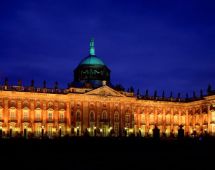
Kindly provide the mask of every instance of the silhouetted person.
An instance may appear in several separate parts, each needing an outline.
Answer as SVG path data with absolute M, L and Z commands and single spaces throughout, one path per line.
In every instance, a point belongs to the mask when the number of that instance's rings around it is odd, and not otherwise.
M 178 131 L 178 139 L 180 139 L 184 138 L 184 130 L 182 125 L 180 125 Z
M 138 133 L 139 137 L 143 136 L 141 134 L 141 130 L 139 130 L 139 135 Z
M 89 133 L 86 127 L 84 134 L 85 137 L 88 137 L 89 135 Z
M 153 138 L 155 139 L 159 139 L 160 137 L 160 130 L 156 125 L 153 130 Z

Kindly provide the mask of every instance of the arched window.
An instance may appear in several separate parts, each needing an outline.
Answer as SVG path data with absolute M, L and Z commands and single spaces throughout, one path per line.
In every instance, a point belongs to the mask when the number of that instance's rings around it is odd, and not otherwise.
M 28 109 L 24 109 L 23 112 L 23 120 L 28 120 L 29 118 L 29 110 Z
M 64 120 L 65 116 L 65 114 L 63 110 L 59 112 L 59 118 L 60 120 Z
M 119 121 L 119 114 L 120 113 L 116 112 L 114 114 L 114 121 L 117 122 Z
M 15 108 L 11 108 L 10 111 L 10 120 L 16 120 L 16 109 Z
M 125 118 L 125 122 L 128 123 L 130 122 L 130 117 L 129 113 L 126 113 Z
M 41 120 L 41 110 L 39 109 L 38 108 L 35 112 L 35 118 L 37 121 Z
M 107 118 L 107 111 L 103 111 L 101 115 L 101 119 L 104 120 L 108 119 Z
M 94 112 L 91 111 L 90 114 L 90 122 L 94 122 L 95 120 L 95 116 Z
M 48 114 L 48 120 L 53 120 L 53 112 L 49 111 Z

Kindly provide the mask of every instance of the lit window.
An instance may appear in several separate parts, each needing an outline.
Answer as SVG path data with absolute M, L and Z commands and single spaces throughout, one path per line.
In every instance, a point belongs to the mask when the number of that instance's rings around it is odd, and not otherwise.
M 53 113 L 52 112 L 48 112 L 48 120 L 52 120 L 53 118 Z
M 60 112 L 60 116 L 59 114 L 60 120 L 62 120 L 64 119 L 64 112 Z
M 37 111 L 35 115 L 36 120 L 40 120 L 41 118 L 41 112 Z
M 212 111 L 212 121 L 215 121 L 215 111 Z
M 101 115 L 101 119 L 105 120 L 106 118 L 107 120 L 107 112 L 105 111 L 103 111 Z
M 114 121 L 117 122 L 119 121 L 119 115 L 117 111 L 114 115 Z
M 28 111 L 24 111 L 23 114 L 23 119 L 26 120 L 29 118 L 29 114 Z
M 127 114 L 125 116 L 125 122 L 128 123 L 130 122 L 130 116 L 131 115 Z
M 10 114 L 10 118 L 11 120 L 15 120 L 16 119 L 16 115 L 15 111 L 11 111 Z

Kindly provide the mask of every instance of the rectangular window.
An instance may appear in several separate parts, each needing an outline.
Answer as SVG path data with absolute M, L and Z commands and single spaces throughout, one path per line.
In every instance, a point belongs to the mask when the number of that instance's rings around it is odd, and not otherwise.
M 15 111 L 11 111 L 10 114 L 10 120 L 15 120 L 16 119 L 16 115 Z
M 53 120 L 53 113 L 49 112 L 48 115 L 48 120 Z
M 64 120 L 64 113 L 62 111 L 59 116 L 60 120 Z
M 37 120 L 41 120 L 41 112 L 36 112 L 35 119 Z
M 212 121 L 215 122 L 215 111 L 212 111 Z
M 24 120 L 28 120 L 29 118 L 29 113 L 25 111 L 23 113 L 23 118 Z

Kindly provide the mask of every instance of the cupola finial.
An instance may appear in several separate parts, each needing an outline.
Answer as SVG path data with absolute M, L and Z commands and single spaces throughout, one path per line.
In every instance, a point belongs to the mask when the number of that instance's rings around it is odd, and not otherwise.
M 95 55 L 95 49 L 94 44 L 94 40 L 95 39 L 91 38 L 90 43 L 90 55 Z

